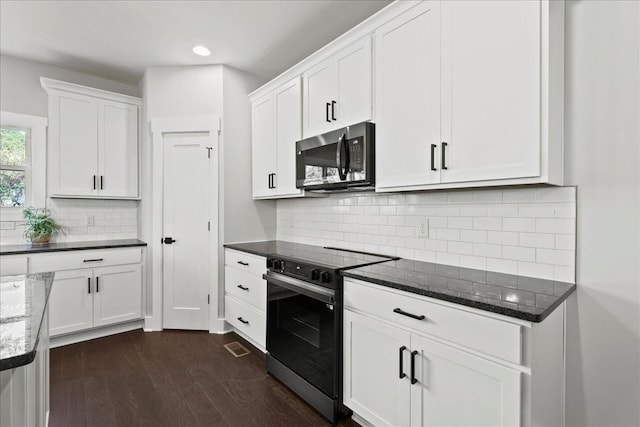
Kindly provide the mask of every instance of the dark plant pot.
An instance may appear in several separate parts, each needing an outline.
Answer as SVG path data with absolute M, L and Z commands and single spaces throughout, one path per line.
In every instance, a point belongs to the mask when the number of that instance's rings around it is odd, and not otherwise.
M 31 239 L 32 246 L 33 245 L 45 245 L 49 243 L 51 236 L 50 234 L 46 234 L 48 235 L 40 236 L 39 236 L 36 238 Z

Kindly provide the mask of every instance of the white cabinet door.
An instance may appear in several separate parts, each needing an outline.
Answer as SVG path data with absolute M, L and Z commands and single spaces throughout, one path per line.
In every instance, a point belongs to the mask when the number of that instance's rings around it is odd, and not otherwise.
M 520 426 L 521 373 L 517 371 L 434 341 L 411 334 L 411 349 L 418 352 L 415 356 L 417 383 L 411 387 L 411 426 Z
M 541 2 L 532 0 L 510 1 L 442 1 L 442 140 L 447 144 L 445 149 L 446 169 L 442 171 L 442 183 L 540 176 L 541 135 Z
M 344 371 L 343 376 L 344 404 L 375 426 L 408 426 L 410 421 L 410 360 L 409 355 L 410 333 L 348 310 L 344 310 Z
M 335 127 L 332 117 L 332 110 L 337 102 L 336 73 L 335 63 L 332 57 L 307 70 L 303 76 L 304 97 L 303 98 L 303 132 L 305 138 L 320 134 L 329 131 Z
M 98 184 L 100 196 L 119 197 L 138 197 L 138 118 L 139 110 L 137 106 L 113 101 L 99 100 L 98 105 L 98 120 L 99 126 L 98 130 L 99 164 L 98 172 L 99 178 Z
M 62 92 L 55 92 L 50 95 L 49 115 L 49 157 L 48 161 L 50 194 L 55 195 L 94 196 L 98 194 L 97 185 L 97 164 L 98 160 L 97 143 L 98 111 L 96 98 L 82 95 Z
M 93 326 L 96 327 L 141 318 L 142 277 L 140 263 L 128 265 L 99 268 L 94 269 L 95 288 L 93 310 Z
M 298 195 L 303 192 L 296 187 L 296 142 L 302 138 L 301 132 L 302 122 L 301 86 L 300 77 L 296 78 L 276 90 L 274 94 L 276 114 L 275 118 L 276 148 L 277 155 L 276 166 L 276 174 L 273 180 L 276 195 Z
M 379 28 L 375 33 L 376 65 L 375 79 L 376 95 L 376 188 L 387 188 L 440 183 L 439 149 L 440 139 L 440 1 L 427 1 L 416 6 Z
M 371 38 L 367 36 L 340 51 L 331 57 L 323 61 L 306 71 L 303 76 L 304 95 L 303 100 L 303 136 L 306 138 L 339 128 L 372 119 L 372 65 Z
M 333 117 L 339 127 L 352 125 L 363 121 L 372 120 L 372 55 L 371 38 L 367 36 L 335 55 L 335 60 L 337 83 L 337 102 L 332 111 Z
M 49 299 L 49 336 L 54 336 L 91 328 L 93 324 L 93 304 L 94 286 L 91 269 L 75 270 L 56 272 Z
M 253 197 L 256 198 L 273 196 L 274 192 L 272 181 L 272 177 L 276 172 L 276 152 L 275 129 L 275 118 L 274 99 L 272 95 L 268 95 L 253 103 L 252 108 L 252 167 Z

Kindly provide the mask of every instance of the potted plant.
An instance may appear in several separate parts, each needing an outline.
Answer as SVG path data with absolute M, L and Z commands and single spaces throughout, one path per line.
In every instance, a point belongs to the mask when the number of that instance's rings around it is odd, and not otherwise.
M 33 244 L 47 244 L 49 241 L 52 235 L 63 231 L 62 227 L 51 217 L 51 212 L 45 208 L 40 208 L 28 207 L 24 209 L 23 214 L 26 221 L 25 226 L 24 237 Z

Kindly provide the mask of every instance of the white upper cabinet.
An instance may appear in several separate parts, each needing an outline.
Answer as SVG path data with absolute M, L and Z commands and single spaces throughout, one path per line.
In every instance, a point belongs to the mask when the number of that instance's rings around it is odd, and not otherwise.
M 320 134 L 334 129 L 372 119 L 372 55 L 371 38 L 367 36 L 353 43 L 304 72 L 303 77 L 304 96 L 303 101 L 303 134 L 305 138 Z
M 425 2 L 383 25 L 375 34 L 376 58 L 376 183 L 378 187 L 386 188 L 440 183 L 440 169 L 435 166 L 439 156 L 440 124 L 440 68 L 438 59 L 440 55 L 440 2 Z
M 377 191 L 389 191 L 528 183 L 562 184 L 562 2 L 523 1 L 428 1 L 422 2 L 381 26 L 375 33 L 375 99 Z
M 541 69 L 541 5 L 539 1 L 524 0 L 520 1 L 445 1 L 441 3 L 442 40 L 441 87 L 442 93 L 441 116 L 444 163 L 440 165 L 442 182 L 454 182 L 533 177 L 540 175 L 541 141 L 540 137 Z
M 276 148 L 275 137 L 275 111 L 273 98 L 273 94 L 269 94 L 258 100 L 252 104 L 252 172 L 253 194 L 253 198 L 260 198 L 269 197 L 274 195 L 274 191 L 271 184 L 272 174 L 275 173 L 276 164 L 275 153 Z
M 43 78 L 41 82 L 49 96 L 48 191 L 51 197 L 103 198 L 113 199 L 139 199 L 139 144 L 141 99 Z
M 564 0 L 436 0 L 410 1 L 396 1 L 251 94 L 252 102 L 274 95 L 275 91 L 293 77 L 302 75 L 302 138 L 310 137 L 371 119 L 376 125 L 376 191 L 385 192 L 542 183 L 557 185 L 563 184 L 563 124 Z M 262 182 L 272 182 L 261 176 Z
M 252 163 L 253 195 L 254 199 L 288 197 L 299 197 L 304 195 L 303 191 L 296 187 L 296 158 L 295 143 L 302 138 L 301 128 L 302 124 L 301 86 L 300 77 L 298 76 L 252 103 Z

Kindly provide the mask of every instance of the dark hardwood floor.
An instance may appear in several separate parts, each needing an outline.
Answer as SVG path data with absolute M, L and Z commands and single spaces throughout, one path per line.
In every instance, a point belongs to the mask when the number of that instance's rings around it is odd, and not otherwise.
M 330 425 L 318 413 L 279 382 L 267 374 L 264 365 L 264 356 L 234 334 L 214 335 L 203 332 L 169 331 L 146 333 L 139 330 L 58 348 L 51 350 L 50 415 L 49 427 L 146 426 L 321 426 Z M 236 359 L 222 345 L 233 341 L 240 341 L 253 352 L 249 355 Z M 358 426 L 352 420 L 341 420 L 340 426 Z

